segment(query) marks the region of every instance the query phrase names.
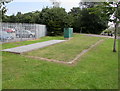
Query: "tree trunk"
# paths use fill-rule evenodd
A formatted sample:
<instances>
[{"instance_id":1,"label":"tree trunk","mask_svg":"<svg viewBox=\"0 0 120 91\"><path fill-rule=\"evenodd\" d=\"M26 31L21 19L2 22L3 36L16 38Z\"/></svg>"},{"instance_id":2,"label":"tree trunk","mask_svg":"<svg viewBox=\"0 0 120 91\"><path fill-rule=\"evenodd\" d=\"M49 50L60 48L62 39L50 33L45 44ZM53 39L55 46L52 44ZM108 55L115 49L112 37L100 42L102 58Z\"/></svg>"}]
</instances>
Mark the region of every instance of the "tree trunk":
<instances>
[{"instance_id":1,"label":"tree trunk","mask_svg":"<svg viewBox=\"0 0 120 91\"><path fill-rule=\"evenodd\" d=\"M114 33L115 35L114 39L113 52L114 52L118 51L116 50L116 46L117 34L118 22L118 10L119 4L118 2L116 9L114 17L115 15L115 29Z\"/></svg>"},{"instance_id":2,"label":"tree trunk","mask_svg":"<svg viewBox=\"0 0 120 91\"><path fill-rule=\"evenodd\" d=\"M114 52L118 51L116 49L116 45L117 35L117 31L118 23L115 23L115 27L114 36L114 43L113 48L113 52Z\"/></svg>"}]
</instances>

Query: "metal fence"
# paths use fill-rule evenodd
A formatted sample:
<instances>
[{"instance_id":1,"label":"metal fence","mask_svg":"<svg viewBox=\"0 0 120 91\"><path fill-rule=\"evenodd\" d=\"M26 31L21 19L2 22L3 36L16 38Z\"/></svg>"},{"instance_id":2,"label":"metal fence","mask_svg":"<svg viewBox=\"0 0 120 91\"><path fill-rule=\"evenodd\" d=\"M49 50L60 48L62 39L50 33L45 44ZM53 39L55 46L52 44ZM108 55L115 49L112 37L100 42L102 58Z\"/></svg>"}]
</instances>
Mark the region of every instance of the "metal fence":
<instances>
[{"instance_id":1,"label":"metal fence","mask_svg":"<svg viewBox=\"0 0 120 91\"><path fill-rule=\"evenodd\" d=\"M34 24L20 23L1 23L0 34L0 42L4 43L7 42L11 42L22 41L29 40L38 39L38 38L46 36L46 31L47 33L46 26L47 25Z\"/></svg>"}]
</instances>

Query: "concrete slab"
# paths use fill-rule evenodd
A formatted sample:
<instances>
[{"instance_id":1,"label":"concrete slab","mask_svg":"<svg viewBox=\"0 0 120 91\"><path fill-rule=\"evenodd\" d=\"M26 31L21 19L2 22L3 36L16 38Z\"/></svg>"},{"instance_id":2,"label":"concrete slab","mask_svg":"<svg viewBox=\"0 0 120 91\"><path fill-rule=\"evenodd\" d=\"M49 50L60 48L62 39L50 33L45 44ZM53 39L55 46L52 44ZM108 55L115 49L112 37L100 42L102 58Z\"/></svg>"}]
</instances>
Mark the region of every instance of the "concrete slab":
<instances>
[{"instance_id":1,"label":"concrete slab","mask_svg":"<svg viewBox=\"0 0 120 91\"><path fill-rule=\"evenodd\" d=\"M14 53L19 54L27 52L41 48L49 46L55 44L60 43L65 41L67 40L51 40L49 41L48 41L37 43L32 44L18 47L7 49L2 50L2 51Z\"/></svg>"}]
</instances>

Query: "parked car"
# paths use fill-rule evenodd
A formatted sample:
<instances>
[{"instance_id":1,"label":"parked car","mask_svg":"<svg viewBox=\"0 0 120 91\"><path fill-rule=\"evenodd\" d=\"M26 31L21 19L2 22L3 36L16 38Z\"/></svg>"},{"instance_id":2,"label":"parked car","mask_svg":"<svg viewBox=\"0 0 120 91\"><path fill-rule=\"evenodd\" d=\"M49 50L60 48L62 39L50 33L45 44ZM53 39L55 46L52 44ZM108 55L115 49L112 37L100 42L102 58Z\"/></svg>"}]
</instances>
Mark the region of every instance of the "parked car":
<instances>
[{"instance_id":1,"label":"parked car","mask_svg":"<svg viewBox=\"0 0 120 91\"><path fill-rule=\"evenodd\" d=\"M15 38L10 34L4 31L0 31L0 39L1 41L13 39Z\"/></svg>"},{"instance_id":2,"label":"parked car","mask_svg":"<svg viewBox=\"0 0 120 91\"><path fill-rule=\"evenodd\" d=\"M5 31L8 33L14 33L16 30L12 28L9 28L4 30Z\"/></svg>"},{"instance_id":3,"label":"parked car","mask_svg":"<svg viewBox=\"0 0 120 91\"><path fill-rule=\"evenodd\" d=\"M101 34L101 35L110 36L112 36L110 37L114 36L114 31L109 29L104 30Z\"/></svg>"},{"instance_id":4,"label":"parked car","mask_svg":"<svg viewBox=\"0 0 120 91\"><path fill-rule=\"evenodd\" d=\"M29 38L35 37L35 33L32 32L28 30L18 30L20 31L16 31L16 37L22 38L20 37Z\"/></svg>"}]
</instances>

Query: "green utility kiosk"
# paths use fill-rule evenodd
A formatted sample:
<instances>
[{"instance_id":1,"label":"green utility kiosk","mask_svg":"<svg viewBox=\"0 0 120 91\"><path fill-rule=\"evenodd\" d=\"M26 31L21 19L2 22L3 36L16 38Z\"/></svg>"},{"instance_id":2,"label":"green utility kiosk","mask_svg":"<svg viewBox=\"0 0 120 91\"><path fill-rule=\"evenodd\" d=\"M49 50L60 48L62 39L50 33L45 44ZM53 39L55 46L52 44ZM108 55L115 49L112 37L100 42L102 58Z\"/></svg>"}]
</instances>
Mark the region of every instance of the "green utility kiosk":
<instances>
[{"instance_id":1,"label":"green utility kiosk","mask_svg":"<svg viewBox=\"0 0 120 91\"><path fill-rule=\"evenodd\" d=\"M69 39L73 37L73 28L64 28L64 37L65 39Z\"/></svg>"}]
</instances>

